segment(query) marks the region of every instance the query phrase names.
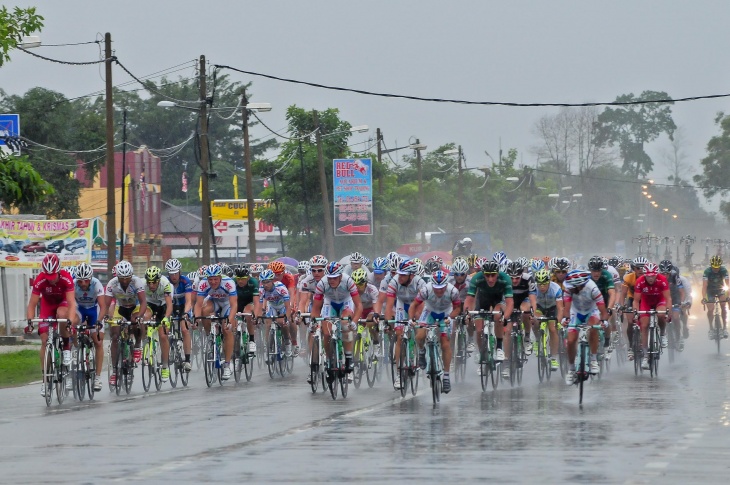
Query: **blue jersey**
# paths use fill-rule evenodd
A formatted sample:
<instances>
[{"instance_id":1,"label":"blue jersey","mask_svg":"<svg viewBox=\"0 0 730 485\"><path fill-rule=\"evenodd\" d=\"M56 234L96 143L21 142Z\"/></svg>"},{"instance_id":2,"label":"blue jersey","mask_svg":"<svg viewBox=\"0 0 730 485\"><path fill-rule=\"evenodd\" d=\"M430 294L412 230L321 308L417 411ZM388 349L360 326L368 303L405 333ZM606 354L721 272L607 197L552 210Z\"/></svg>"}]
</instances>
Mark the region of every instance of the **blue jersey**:
<instances>
[{"instance_id":1,"label":"blue jersey","mask_svg":"<svg viewBox=\"0 0 730 485\"><path fill-rule=\"evenodd\" d=\"M192 283L190 279L185 276L181 275L179 281L177 285L173 285L173 304L176 305L183 306L185 303L186 294L193 292Z\"/></svg>"},{"instance_id":2,"label":"blue jersey","mask_svg":"<svg viewBox=\"0 0 730 485\"><path fill-rule=\"evenodd\" d=\"M541 291L539 285L537 288L537 306L541 308L546 309L552 308L556 306L556 300L563 300L563 291L558 284L554 282L550 282L548 289L544 292Z\"/></svg>"}]
</instances>

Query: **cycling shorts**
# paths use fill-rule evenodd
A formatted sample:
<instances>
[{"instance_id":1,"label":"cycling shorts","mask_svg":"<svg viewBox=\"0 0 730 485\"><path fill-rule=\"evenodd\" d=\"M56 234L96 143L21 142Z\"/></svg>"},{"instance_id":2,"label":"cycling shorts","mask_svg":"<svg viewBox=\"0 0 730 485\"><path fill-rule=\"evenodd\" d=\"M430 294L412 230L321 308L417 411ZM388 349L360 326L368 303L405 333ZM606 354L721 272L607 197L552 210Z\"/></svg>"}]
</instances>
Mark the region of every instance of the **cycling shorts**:
<instances>
[{"instance_id":1,"label":"cycling shorts","mask_svg":"<svg viewBox=\"0 0 730 485\"><path fill-rule=\"evenodd\" d=\"M543 316L547 318L555 319L557 316L557 306L555 306L547 308L542 307L539 305L537 305L537 316Z\"/></svg>"},{"instance_id":2,"label":"cycling shorts","mask_svg":"<svg viewBox=\"0 0 730 485\"><path fill-rule=\"evenodd\" d=\"M273 305L269 303L267 306L265 316L271 318L281 316L286 316L286 308L284 305L278 306Z\"/></svg>"},{"instance_id":3,"label":"cycling shorts","mask_svg":"<svg viewBox=\"0 0 730 485\"><path fill-rule=\"evenodd\" d=\"M121 307L117 306L115 309L115 313L114 315L115 319L121 317L126 320L131 322L133 313L138 313L140 310L140 306L138 305L134 307ZM112 322L109 326L118 326L116 322Z\"/></svg>"},{"instance_id":4,"label":"cycling shorts","mask_svg":"<svg viewBox=\"0 0 730 485\"><path fill-rule=\"evenodd\" d=\"M438 320L441 335L445 336L451 333L451 324L447 326L445 320L448 316L444 313L438 313L424 310L421 315L419 319L419 325L424 326L434 325Z\"/></svg>"},{"instance_id":5,"label":"cycling shorts","mask_svg":"<svg viewBox=\"0 0 730 485\"><path fill-rule=\"evenodd\" d=\"M666 302L662 296L655 297L651 297L643 296L640 302L640 311L647 311L655 309L659 306L666 306Z\"/></svg>"},{"instance_id":6,"label":"cycling shorts","mask_svg":"<svg viewBox=\"0 0 730 485\"><path fill-rule=\"evenodd\" d=\"M353 313L355 308L354 301L350 299L343 302L338 303L325 300L322 309L321 317L341 317L344 310L349 310Z\"/></svg>"},{"instance_id":7,"label":"cycling shorts","mask_svg":"<svg viewBox=\"0 0 730 485\"><path fill-rule=\"evenodd\" d=\"M571 312L570 321L568 327L574 330L579 326L585 324L590 324L590 319L595 318L596 320L600 319L600 313L597 308L591 312L587 314L580 314L576 312Z\"/></svg>"},{"instance_id":8,"label":"cycling shorts","mask_svg":"<svg viewBox=\"0 0 730 485\"><path fill-rule=\"evenodd\" d=\"M722 287L714 288L708 287L707 290L707 299L709 300L714 298L717 297L721 299L726 296L726 292L725 291Z\"/></svg>"},{"instance_id":9,"label":"cycling shorts","mask_svg":"<svg viewBox=\"0 0 730 485\"><path fill-rule=\"evenodd\" d=\"M52 304L42 298L41 299L41 304L40 309L39 318L44 319L53 319L57 318L57 312L59 308L64 307L68 307L68 302L64 300L57 304ZM48 333L48 329L49 323L45 323L41 322L38 327L38 335Z\"/></svg>"},{"instance_id":10,"label":"cycling shorts","mask_svg":"<svg viewBox=\"0 0 730 485\"><path fill-rule=\"evenodd\" d=\"M93 327L97 324L99 313L99 309L98 305L93 307L77 307L77 314L81 323L86 322L88 327ZM103 328L101 328L99 332L103 332Z\"/></svg>"},{"instance_id":11,"label":"cycling shorts","mask_svg":"<svg viewBox=\"0 0 730 485\"><path fill-rule=\"evenodd\" d=\"M151 303L148 303L148 308L152 314L152 319L157 322L161 322L164 317L165 317L167 308L166 307L166 303L159 305ZM170 325L168 322L168 327Z\"/></svg>"}]
</instances>

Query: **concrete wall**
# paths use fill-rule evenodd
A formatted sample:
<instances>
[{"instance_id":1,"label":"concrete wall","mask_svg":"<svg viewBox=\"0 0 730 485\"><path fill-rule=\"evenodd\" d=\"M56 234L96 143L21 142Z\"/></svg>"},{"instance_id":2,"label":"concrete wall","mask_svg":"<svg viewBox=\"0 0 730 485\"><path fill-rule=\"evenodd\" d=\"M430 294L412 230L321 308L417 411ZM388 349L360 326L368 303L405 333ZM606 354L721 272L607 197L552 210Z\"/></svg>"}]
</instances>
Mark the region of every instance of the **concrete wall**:
<instances>
[{"instance_id":1,"label":"concrete wall","mask_svg":"<svg viewBox=\"0 0 730 485\"><path fill-rule=\"evenodd\" d=\"M26 310L31 291L30 282L37 272L30 269L26 269L6 268L5 271L7 284L8 306L10 322L11 327L23 328L26 323ZM5 312L4 307L5 303L2 297L3 292L0 290L0 323L5 324Z\"/></svg>"}]
</instances>

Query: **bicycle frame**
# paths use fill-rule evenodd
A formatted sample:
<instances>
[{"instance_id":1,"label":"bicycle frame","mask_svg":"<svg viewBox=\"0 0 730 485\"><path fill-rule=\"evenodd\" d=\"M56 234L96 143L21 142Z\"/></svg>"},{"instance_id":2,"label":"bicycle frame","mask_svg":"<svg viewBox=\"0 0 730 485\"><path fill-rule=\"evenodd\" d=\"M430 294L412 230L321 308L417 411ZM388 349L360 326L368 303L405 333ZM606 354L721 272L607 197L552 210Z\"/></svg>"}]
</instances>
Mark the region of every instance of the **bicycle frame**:
<instances>
[{"instance_id":1,"label":"bicycle frame","mask_svg":"<svg viewBox=\"0 0 730 485\"><path fill-rule=\"evenodd\" d=\"M669 309L661 312L654 309L646 311L637 311L636 316L649 315L648 338L647 356L649 363L650 376L658 375L658 363L662 350L660 342L660 332L657 319L657 316L662 313L666 315L670 314L671 310Z\"/></svg>"},{"instance_id":2,"label":"bicycle frame","mask_svg":"<svg viewBox=\"0 0 730 485\"><path fill-rule=\"evenodd\" d=\"M479 364L481 368L481 376L482 392L486 391L487 381L491 380L493 389L498 388L501 362L495 360L496 344L496 336L494 331L495 325L494 319L496 315L503 315L503 311L491 311L482 310L478 311L469 311L468 313L472 319L483 319L484 323L481 337L481 350Z\"/></svg>"}]
</instances>

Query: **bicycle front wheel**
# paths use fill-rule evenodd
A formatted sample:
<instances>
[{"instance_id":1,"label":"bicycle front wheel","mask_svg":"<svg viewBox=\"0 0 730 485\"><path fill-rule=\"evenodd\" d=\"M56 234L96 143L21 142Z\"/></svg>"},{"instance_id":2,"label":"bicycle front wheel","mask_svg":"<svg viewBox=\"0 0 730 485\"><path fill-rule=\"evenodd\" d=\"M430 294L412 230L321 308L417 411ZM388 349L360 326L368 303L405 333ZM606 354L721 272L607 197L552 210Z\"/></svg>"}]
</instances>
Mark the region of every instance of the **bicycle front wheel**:
<instances>
[{"instance_id":1,"label":"bicycle front wheel","mask_svg":"<svg viewBox=\"0 0 730 485\"><path fill-rule=\"evenodd\" d=\"M363 341L362 334L358 334L355 342L353 354L353 383L355 388L359 390L362 380L362 376L365 368L364 362Z\"/></svg>"},{"instance_id":2,"label":"bicycle front wheel","mask_svg":"<svg viewBox=\"0 0 730 485\"><path fill-rule=\"evenodd\" d=\"M266 361L270 378L273 379L276 374L276 361L278 357L278 351L276 347L276 338L275 331L273 330L269 332L268 343L266 347Z\"/></svg>"},{"instance_id":3,"label":"bicycle front wheel","mask_svg":"<svg viewBox=\"0 0 730 485\"><path fill-rule=\"evenodd\" d=\"M182 358L179 351L178 342L176 339L171 339L169 342L170 347L169 351L167 364L169 373L169 381L172 388L176 388L179 374L182 368Z\"/></svg>"},{"instance_id":4,"label":"bicycle front wheel","mask_svg":"<svg viewBox=\"0 0 730 485\"><path fill-rule=\"evenodd\" d=\"M150 341L147 337L143 342L142 375L142 379L144 391L148 392L151 386L151 384L154 378L153 377L152 351Z\"/></svg>"},{"instance_id":5,"label":"bicycle front wheel","mask_svg":"<svg viewBox=\"0 0 730 485\"><path fill-rule=\"evenodd\" d=\"M243 334L242 347L243 345L243 354L242 359L244 372L247 382L251 382L250 381L252 377L253 367L253 361L254 355L248 353L248 349L249 341L247 332L246 334Z\"/></svg>"},{"instance_id":6,"label":"bicycle front wheel","mask_svg":"<svg viewBox=\"0 0 730 485\"><path fill-rule=\"evenodd\" d=\"M52 344L49 342L46 346L45 350L44 367L44 373L43 378L45 386L45 399L47 406L51 405L54 387L54 350Z\"/></svg>"},{"instance_id":7,"label":"bicycle front wheel","mask_svg":"<svg viewBox=\"0 0 730 485\"><path fill-rule=\"evenodd\" d=\"M545 376L547 369L547 359L545 354L544 339L544 332L545 331L541 330L538 340L538 353L537 366L539 381L542 383L545 378Z\"/></svg>"},{"instance_id":8,"label":"bicycle front wheel","mask_svg":"<svg viewBox=\"0 0 730 485\"><path fill-rule=\"evenodd\" d=\"M586 381L587 377L586 365L588 361L588 344L580 344L579 369L576 374L578 379L579 391L579 405L582 406L584 383Z\"/></svg>"},{"instance_id":9,"label":"bicycle front wheel","mask_svg":"<svg viewBox=\"0 0 730 485\"><path fill-rule=\"evenodd\" d=\"M403 337L401 341L401 346L399 359L398 364L398 370L400 377L400 382L401 386L400 391L402 397L405 397L407 392L409 376L408 357L408 345L407 340Z\"/></svg>"},{"instance_id":10,"label":"bicycle front wheel","mask_svg":"<svg viewBox=\"0 0 730 485\"><path fill-rule=\"evenodd\" d=\"M429 354L430 359L429 368L430 383L432 390L433 403L436 404L440 401L441 387L441 378L438 369L438 357L435 345L430 345Z\"/></svg>"},{"instance_id":11,"label":"bicycle front wheel","mask_svg":"<svg viewBox=\"0 0 730 485\"><path fill-rule=\"evenodd\" d=\"M86 386L89 400L93 400L95 395L94 384L96 376L96 351L95 347L87 347L85 364L86 370Z\"/></svg>"},{"instance_id":12,"label":"bicycle front wheel","mask_svg":"<svg viewBox=\"0 0 730 485\"><path fill-rule=\"evenodd\" d=\"M242 343L242 332L236 332L235 337L234 343L233 358L233 370L234 378L236 383L240 382L242 368L243 364Z\"/></svg>"},{"instance_id":13,"label":"bicycle front wheel","mask_svg":"<svg viewBox=\"0 0 730 485\"><path fill-rule=\"evenodd\" d=\"M214 381L216 372L215 363L215 337L211 333L205 341L204 348L204 356L203 363L206 385L210 388Z\"/></svg>"},{"instance_id":14,"label":"bicycle front wheel","mask_svg":"<svg viewBox=\"0 0 730 485\"><path fill-rule=\"evenodd\" d=\"M720 341L722 337L720 316L716 314L715 319L715 338L717 346L717 353L720 354Z\"/></svg>"},{"instance_id":15,"label":"bicycle front wheel","mask_svg":"<svg viewBox=\"0 0 730 485\"><path fill-rule=\"evenodd\" d=\"M86 350L85 345L80 344L76 352L76 368L72 370L72 378L74 393L74 397L80 401L84 400L86 393L86 366L85 368L86 360Z\"/></svg>"}]
</instances>

